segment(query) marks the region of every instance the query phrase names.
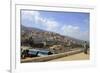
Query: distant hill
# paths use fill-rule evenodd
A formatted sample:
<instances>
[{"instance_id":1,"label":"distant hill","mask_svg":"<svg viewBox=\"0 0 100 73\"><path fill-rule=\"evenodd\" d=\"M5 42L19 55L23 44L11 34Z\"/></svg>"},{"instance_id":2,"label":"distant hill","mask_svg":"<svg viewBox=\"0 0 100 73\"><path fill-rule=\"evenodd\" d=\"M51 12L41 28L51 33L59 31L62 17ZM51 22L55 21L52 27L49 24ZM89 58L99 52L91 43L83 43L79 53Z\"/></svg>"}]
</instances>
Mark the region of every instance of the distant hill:
<instances>
[{"instance_id":1,"label":"distant hill","mask_svg":"<svg viewBox=\"0 0 100 73\"><path fill-rule=\"evenodd\" d=\"M23 32L29 31L30 32L35 31L39 32L43 32L45 31L37 28L29 27L27 27L23 25L21 25L21 31L25 31Z\"/></svg>"},{"instance_id":2,"label":"distant hill","mask_svg":"<svg viewBox=\"0 0 100 73\"><path fill-rule=\"evenodd\" d=\"M52 32L40 29L31 27L27 27L23 25L21 25L21 42L27 41L25 40L28 39L31 37L33 39L35 39L33 40L37 42L46 41L51 41L63 43L68 44L68 42L70 42L76 44L82 44L83 41L81 40L76 39L71 37L62 35L57 33Z\"/></svg>"}]
</instances>

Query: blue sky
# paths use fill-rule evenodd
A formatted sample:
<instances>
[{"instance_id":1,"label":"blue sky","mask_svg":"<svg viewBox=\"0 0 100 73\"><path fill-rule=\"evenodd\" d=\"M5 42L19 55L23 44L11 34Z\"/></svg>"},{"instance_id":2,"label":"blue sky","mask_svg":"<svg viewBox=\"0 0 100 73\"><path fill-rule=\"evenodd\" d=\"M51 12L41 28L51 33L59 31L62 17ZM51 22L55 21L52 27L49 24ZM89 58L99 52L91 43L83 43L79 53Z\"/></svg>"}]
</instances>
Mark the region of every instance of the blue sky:
<instances>
[{"instance_id":1,"label":"blue sky","mask_svg":"<svg viewBox=\"0 0 100 73\"><path fill-rule=\"evenodd\" d=\"M60 12L46 11L42 11L26 10L21 10L21 24L25 26L38 28L41 29L49 31L58 33L66 36L70 36L75 38L88 41L89 39L89 16L90 18L89 13L71 12Z\"/></svg>"}]
</instances>

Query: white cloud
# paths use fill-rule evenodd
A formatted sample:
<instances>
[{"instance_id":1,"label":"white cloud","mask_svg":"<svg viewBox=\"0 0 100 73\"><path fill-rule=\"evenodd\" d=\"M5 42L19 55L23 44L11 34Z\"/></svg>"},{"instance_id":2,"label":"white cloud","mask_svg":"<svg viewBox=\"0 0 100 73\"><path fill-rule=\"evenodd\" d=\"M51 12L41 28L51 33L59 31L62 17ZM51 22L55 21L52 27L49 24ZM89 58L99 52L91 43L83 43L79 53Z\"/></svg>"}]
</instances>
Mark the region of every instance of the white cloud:
<instances>
[{"instance_id":1,"label":"white cloud","mask_svg":"<svg viewBox=\"0 0 100 73\"><path fill-rule=\"evenodd\" d=\"M59 25L58 22L57 22L53 20L48 20L43 24L46 25L48 31L49 30L56 30L57 29Z\"/></svg>"},{"instance_id":2,"label":"white cloud","mask_svg":"<svg viewBox=\"0 0 100 73\"><path fill-rule=\"evenodd\" d=\"M60 29L64 32L61 34L73 37L78 39L85 40L89 40L89 31L81 31L80 28L81 27L69 25L65 25Z\"/></svg>"},{"instance_id":3,"label":"white cloud","mask_svg":"<svg viewBox=\"0 0 100 73\"><path fill-rule=\"evenodd\" d=\"M35 19L34 20L36 24L44 26L46 29L46 30L53 31L53 30L58 28L59 25L58 22L50 18L46 18L40 15L41 14L37 11L29 12L31 11L27 12L28 15L32 15L31 16L32 19L29 20L33 20L33 18ZM33 17L32 17L32 16L33 16Z\"/></svg>"},{"instance_id":4,"label":"white cloud","mask_svg":"<svg viewBox=\"0 0 100 73\"><path fill-rule=\"evenodd\" d=\"M31 21L35 21L34 20L36 21L36 18L37 20L40 15L41 14L37 11L30 11L24 10L26 11L22 11L22 15L23 19L27 19Z\"/></svg>"},{"instance_id":5,"label":"white cloud","mask_svg":"<svg viewBox=\"0 0 100 73\"><path fill-rule=\"evenodd\" d=\"M71 36L73 35L71 34L76 35L76 33L79 33L79 27L77 26L68 25L64 25L61 29L64 33L63 34L70 36Z\"/></svg>"},{"instance_id":6,"label":"white cloud","mask_svg":"<svg viewBox=\"0 0 100 73\"><path fill-rule=\"evenodd\" d=\"M34 20L36 26L37 25L41 25L46 28L44 29L46 30L56 32L58 31L59 23L51 18L47 18L42 16L41 15L38 11L22 11L22 15L23 19L26 19L33 22Z\"/></svg>"}]
</instances>

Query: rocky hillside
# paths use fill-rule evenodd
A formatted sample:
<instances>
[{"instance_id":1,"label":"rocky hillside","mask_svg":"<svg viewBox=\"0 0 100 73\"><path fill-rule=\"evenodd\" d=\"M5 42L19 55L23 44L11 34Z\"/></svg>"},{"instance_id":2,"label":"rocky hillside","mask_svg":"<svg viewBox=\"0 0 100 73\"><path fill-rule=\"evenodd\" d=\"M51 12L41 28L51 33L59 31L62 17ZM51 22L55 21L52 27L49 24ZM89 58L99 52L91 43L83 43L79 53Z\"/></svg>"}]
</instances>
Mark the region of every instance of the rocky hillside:
<instances>
[{"instance_id":1,"label":"rocky hillside","mask_svg":"<svg viewBox=\"0 0 100 73\"><path fill-rule=\"evenodd\" d=\"M47 31L35 28L31 27L28 27L21 25L21 45L28 45L36 43L46 42L48 44L52 44L53 45L57 44L64 45L69 46L67 45L78 44L78 45L82 44L82 42L84 41L80 40L70 37L61 35L57 33Z\"/></svg>"}]
</instances>

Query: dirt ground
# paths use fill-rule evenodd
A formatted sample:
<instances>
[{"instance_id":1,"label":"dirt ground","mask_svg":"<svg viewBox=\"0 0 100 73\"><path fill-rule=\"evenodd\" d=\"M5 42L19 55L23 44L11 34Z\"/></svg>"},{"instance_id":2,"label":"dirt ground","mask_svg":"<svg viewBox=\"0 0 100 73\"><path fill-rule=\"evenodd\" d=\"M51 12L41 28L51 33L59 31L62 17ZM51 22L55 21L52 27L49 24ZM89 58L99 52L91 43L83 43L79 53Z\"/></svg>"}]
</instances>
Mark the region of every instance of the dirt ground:
<instances>
[{"instance_id":1,"label":"dirt ground","mask_svg":"<svg viewBox=\"0 0 100 73\"><path fill-rule=\"evenodd\" d=\"M65 61L78 60L89 60L89 54L80 53L78 54L72 55L61 58L55 59L50 61Z\"/></svg>"}]
</instances>

